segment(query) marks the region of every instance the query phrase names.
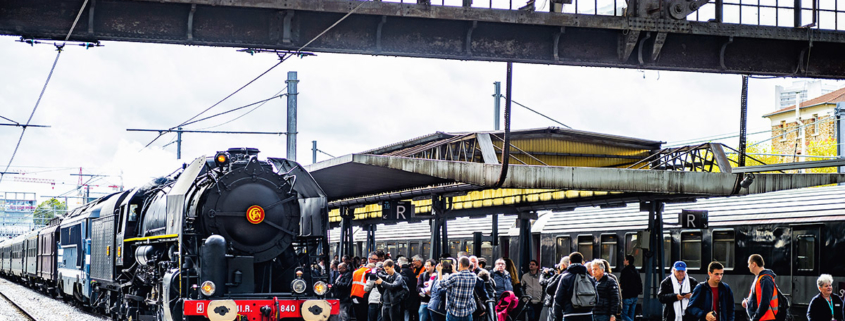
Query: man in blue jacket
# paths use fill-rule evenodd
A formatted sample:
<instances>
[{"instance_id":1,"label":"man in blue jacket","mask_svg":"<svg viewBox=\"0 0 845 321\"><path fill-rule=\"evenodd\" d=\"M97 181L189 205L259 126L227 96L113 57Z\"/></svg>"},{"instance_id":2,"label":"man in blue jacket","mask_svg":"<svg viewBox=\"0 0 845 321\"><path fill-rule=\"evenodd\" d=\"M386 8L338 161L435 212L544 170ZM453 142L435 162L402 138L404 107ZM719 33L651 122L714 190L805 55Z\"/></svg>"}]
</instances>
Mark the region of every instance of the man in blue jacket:
<instances>
[{"instance_id":1,"label":"man in blue jacket","mask_svg":"<svg viewBox=\"0 0 845 321\"><path fill-rule=\"evenodd\" d=\"M709 277L707 281L699 284L695 288L690 299L688 307L685 313L690 313L699 321L734 321L734 299L732 291L728 285L721 281L724 274L724 267L721 263L713 261L708 265L708 273Z\"/></svg>"},{"instance_id":2,"label":"man in blue jacket","mask_svg":"<svg viewBox=\"0 0 845 321\"><path fill-rule=\"evenodd\" d=\"M578 252L574 252L569 255L571 265L562 273L554 298L553 310L556 321L592 321L592 307L575 308L572 304L572 299L576 277L579 275L586 274L595 286L596 282L588 273L587 269L583 264L583 255Z\"/></svg>"}]
</instances>

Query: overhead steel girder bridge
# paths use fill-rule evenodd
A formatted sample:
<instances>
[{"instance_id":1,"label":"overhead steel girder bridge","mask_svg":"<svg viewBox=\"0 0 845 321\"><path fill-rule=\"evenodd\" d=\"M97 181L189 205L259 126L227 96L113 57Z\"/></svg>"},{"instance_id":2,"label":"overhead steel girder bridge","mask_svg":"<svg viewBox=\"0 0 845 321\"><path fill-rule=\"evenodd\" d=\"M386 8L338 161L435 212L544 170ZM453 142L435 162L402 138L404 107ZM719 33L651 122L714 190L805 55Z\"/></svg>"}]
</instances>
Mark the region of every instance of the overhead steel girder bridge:
<instances>
[{"instance_id":1,"label":"overhead steel girder bridge","mask_svg":"<svg viewBox=\"0 0 845 321\"><path fill-rule=\"evenodd\" d=\"M801 27L801 12L806 16L807 9L796 3L793 25L783 27L688 20L699 5L717 6L715 21L724 21L722 0L632 0L624 16L615 9L613 15L536 12L478 7L442 6L435 0L433 4L323 0L136 0L90 0L82 11L79 21L69 40L77 41L119 41L292 50L298 50L314 39L304 50L319 52L487 61L509 61L527 63L687 71L829 78L845 78L845 33L840 25L845 24L845 7L827 11L811 9L813 17L833 13L832 31L812 26ZM83 4L83 0L5 0L0 3L0 34L20 36L29 39L64 39ZM318 36L354 9L353 14L322 35ZM598 14L598 0L583 0L586 4L595 2ZM781 12L790 8L774 6L774 10ZM779 21L792 12L774 18Z\"/></svg>"}]
</instances>

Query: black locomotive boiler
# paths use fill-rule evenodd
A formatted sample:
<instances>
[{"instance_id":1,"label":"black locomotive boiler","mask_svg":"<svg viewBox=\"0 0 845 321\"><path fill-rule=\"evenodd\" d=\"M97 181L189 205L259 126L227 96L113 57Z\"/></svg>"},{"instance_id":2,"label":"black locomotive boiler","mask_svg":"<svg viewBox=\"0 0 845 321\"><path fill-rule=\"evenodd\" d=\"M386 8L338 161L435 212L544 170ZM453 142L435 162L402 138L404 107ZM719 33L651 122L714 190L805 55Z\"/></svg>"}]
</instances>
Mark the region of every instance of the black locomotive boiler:
<instances>
[{"instance_id":1,"label":"black locomotive boiler","mask_svg":"<svg viewBox=\"0 0 845 321\"><path fill-rule=\"evenodd\" d=\"M329 287L327 278L311 273L311 263L318 261L327 249L327 200L319 185L298 163L280 158L257 159L258 150L251 148L233 148L210 157L200 157L169 176L156 179L142 187L106 196L72 211L55 229L58 245L52 247L56 272L30 282L55 286L45 287L52 293L118 320L260 320L301 319L307 321L327 320L339 314L339 301L327 297ZM48 245L43 248L23 249L41 255L52 250ZM26 242L23 246L38 246L40 242ZM13 248L5 241L0 248Z\"/></svg>"}]
</instances>

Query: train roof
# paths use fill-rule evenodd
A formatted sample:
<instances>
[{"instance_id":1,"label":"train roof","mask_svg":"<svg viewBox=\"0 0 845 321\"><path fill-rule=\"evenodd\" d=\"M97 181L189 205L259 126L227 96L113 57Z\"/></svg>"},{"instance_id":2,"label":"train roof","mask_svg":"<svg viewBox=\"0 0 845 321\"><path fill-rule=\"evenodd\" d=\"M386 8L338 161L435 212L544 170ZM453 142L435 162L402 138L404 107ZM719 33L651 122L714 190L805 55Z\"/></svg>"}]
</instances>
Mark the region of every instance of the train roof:
<instances>
[{"instance_id":1,"label":"train roof","mask_svg":"<svg viewBox=\"0 0 845 321\"><path fill-rule=\"evenodd\" d=\"M410 239L429 239L431 236L431 230L428 221L414 223L400 222L390 225L379 225L375 233L376 241L380 241ZM492 216L485 216L483 217L460 217L453 220L447 220L448 234L449 238L467 238L472 237L472 233L478 231L488 235L492 232ZM506 235L509 228L514 225L515 216L500 216L498 224L500 235ZM355 241L366 241L366 231L357 226L353 228ZM330 242L338 242L340 238L340 228L331 229L330 236Z\"/></svg>"},{"instance_id":2,"label":"train roof","mask_svg":"<svg viewBox=\"0 0 845 321\"><path fill-rule=\"evenodd\" d=\"M678 216L682 210L707 210L709 215L709 226L714 227L753 224L782 223L806 223L830 221L845 221L845 186L824 186L741 196L701 199L693 203L666 204L664 212L664 228L678 228ZM566 212L542 212L532 226L532 233L568 233L623 230L643 230L647 228L648 212L640 212L637 202L619 208L582 207ZM390 225L378 225L375 236L377 241L430 238L431 234L428 221L414 223L401 222ZM468 218L464 217L447 221L448 233L449 238L469 238L475 230L490 235L492 219L489 215L485 217ZM518 236L518 230L515 226L516 216L499 216L499 234L503 236ZM366 241L366 231L359 227L354 227L354 241ZM331 229L330 242L338 242L340 237L340 228Z\"/></svg>"},{"instance_id":3,"label":"train roof","mask_svg":"<svg viewBox=\"0 0 845 321\"><path fill-rule=\"evenodd\" d=\"M665 228L678 227L678 217L682 210L707 210L711 227L751 224L782 223L801 223L845 220L845 186L825 186L827 187L807 188L741 196L721 198L701 199L694 203L666 204L663 217ZM630 204L626 207L606 209L596 208L579 208L574 211L548 214L543 217L546 221L541 224L541 230L533 232L550 233L561 233L618 230L644 230L648 226L648 212L640 212L638 204Z\"/></svg>"}]
</instances>

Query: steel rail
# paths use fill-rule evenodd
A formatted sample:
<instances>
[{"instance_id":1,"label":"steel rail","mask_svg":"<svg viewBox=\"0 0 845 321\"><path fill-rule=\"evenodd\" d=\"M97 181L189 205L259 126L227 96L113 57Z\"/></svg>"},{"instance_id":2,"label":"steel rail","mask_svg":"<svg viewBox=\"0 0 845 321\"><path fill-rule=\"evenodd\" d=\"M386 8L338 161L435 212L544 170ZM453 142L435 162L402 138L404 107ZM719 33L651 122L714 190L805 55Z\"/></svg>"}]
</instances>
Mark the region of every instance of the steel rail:
<instances>
[{"instance_id":1,"label":"steel rail","mask_svg":"<svg viewBox=\"0 0 845 321\"><path fill-rule=\"evenodd\" d=\"M1 292L0 291L0 296L11 304L12 306L13 307L30 320L34 321L38 321L38 319L37 319L16 303Z\"/></svg>"}]
</instances>

